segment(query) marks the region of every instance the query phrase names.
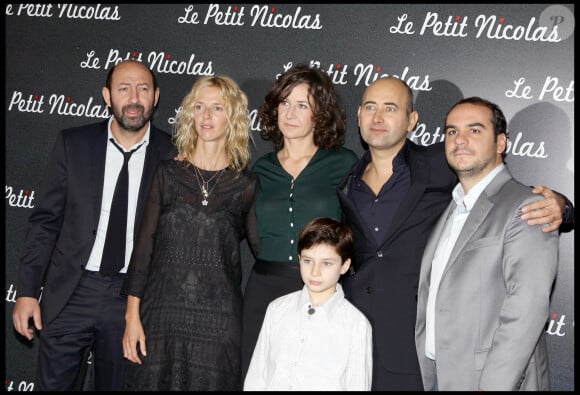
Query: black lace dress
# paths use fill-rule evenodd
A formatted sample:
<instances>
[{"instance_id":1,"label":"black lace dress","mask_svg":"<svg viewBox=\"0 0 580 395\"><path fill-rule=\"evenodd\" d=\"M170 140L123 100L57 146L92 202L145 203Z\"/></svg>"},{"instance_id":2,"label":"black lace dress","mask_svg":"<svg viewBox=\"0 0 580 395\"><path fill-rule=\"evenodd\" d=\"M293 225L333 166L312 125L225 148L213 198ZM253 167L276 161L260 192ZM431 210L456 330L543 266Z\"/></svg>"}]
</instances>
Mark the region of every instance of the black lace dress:
<instances>
[{"instance_id":1,"label":"black lace dress","mask_svg":"<svg viewBox=\"0 0 580 395\"><path fill-rule=\"evenodd\" d=\"M241 286L242 274L240 244L250 227L255 227L254 202L258 186L257 176L247 170L236 178L236 173L228 169L209 183L208 205L201 204L203 199L194 166L185 167L183 163L171 160L162 162L155 175L135 244L123 293L141 298L140 313L146 339L147 357L140 355L143 365L128 363L124 390L183 390L192 391L215 390L242 390L240 374L242 294ZM200 170L205 180L209 180L216 172Z\"/></svg>"}]
</instances>

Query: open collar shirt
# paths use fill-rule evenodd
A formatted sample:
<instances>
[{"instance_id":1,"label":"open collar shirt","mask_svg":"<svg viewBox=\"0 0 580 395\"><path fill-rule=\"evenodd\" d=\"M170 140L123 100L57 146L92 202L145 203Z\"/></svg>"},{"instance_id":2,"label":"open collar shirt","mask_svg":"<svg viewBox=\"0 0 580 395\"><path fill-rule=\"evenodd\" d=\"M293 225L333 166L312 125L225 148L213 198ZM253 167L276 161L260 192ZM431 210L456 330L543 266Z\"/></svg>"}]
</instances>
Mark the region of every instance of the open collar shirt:
<instances>
[{"instance_id":1,"label":"open collar shirt","mask_svg":"<svg viewBox=\"0 0 580 395\"><path fill-rule=\"evenodd\" d=\"M436 297L440 282L452 251L469 214L483 191L501 170L506 166L502 163L496 167L466 193L465 192L461 183L457 184L452 193L454 203L454 207L446 221L445 226L434 256L431 269L429 293L428 297L426 313L426 332L425 355L432 360L436 360L435 330L436 310Z\"/></svg>"}]
</instances>

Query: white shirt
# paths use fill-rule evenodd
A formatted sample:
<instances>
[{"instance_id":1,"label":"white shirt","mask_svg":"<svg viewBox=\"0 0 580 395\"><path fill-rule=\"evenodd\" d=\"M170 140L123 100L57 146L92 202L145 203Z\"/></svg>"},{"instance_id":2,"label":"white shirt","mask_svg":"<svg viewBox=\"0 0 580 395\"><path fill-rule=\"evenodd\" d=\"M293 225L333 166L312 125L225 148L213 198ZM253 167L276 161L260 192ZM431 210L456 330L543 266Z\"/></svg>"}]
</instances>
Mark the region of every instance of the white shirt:
<instances>
[{"instance_id":1,"label":"white shirt","mask_svg":"<svg viewBox=\"0 0 580 395\"><path fill-rule=\"evenodd\" d=\"M113 136L110 127L113 118L111 117L108 128L107 149L106 156L104 181L100 215L96 237L86 268L86 270L95 271L99 271L101 262L109 219L110 209L117 178L123 164L124 158L123 154L114 145L110 140ZM142 144L140 148L131 155L128 165L129 176L127 232L126 239L125 267L119 272L126 273L132 251L134 235L135 217L140 186L150 134L150 124L143 138L143 139L125 151L128 152ZM120 147L122 146L117 142Z\"/></svg>"},{"instance_id":2,"label":"white shirt","mask_svg":"<svg viewBox=\"0 0 580 395\"><path fill-rule=\"evenodd\" d=\"M460 233L470 212L480 195L487 186L505 166L503 163L496 167L481 180L466 194L460 182L457 184L452 193L453 199L456 205L447 220L434 255L431 268L429 292L428 296L426 312L426 330L425 353L428 359L436 360L435 345L435 310L436 296L442 276L452 251Z\"/></svg>"},{"instance_id":3,"label":"white shirt","mask_svg":"<svg viewBox=\"0 0 580 395\"><path fill-rule=\"evenodd\" d=\"M370 390L372 375L372 328L366 317L345 298L341 286L337 283L337 292L323 304L315 308L314 314L308 314L310 302L307 288L279 297L269 304L244 384L244 391L260 390L287 391L323 391Z\"/></svg>"}]
</instances>

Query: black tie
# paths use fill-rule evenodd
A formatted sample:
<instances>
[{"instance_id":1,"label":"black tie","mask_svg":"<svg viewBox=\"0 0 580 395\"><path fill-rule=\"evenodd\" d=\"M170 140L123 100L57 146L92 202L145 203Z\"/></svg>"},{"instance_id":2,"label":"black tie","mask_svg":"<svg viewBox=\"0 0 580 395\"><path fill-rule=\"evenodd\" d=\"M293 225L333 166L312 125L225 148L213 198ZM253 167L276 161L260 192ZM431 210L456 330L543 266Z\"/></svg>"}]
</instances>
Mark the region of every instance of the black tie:
<instances>
[{"instance_id":1,"label":"black tie","mask_svg":"<svg viewBox=\"0 0 580 395\"><path fill-rule=\"evenodd\" d=\"M126 152L111 139L110 140L120 151L124 156L124 161L116 183L110 211L109 220L100 269L100 273L105 276L114 276L124 267L125 261L128 201L128 185L129 181L128 164L131 155L140 148L142 144L131 151Z\"/></svg>"}]
</instances>

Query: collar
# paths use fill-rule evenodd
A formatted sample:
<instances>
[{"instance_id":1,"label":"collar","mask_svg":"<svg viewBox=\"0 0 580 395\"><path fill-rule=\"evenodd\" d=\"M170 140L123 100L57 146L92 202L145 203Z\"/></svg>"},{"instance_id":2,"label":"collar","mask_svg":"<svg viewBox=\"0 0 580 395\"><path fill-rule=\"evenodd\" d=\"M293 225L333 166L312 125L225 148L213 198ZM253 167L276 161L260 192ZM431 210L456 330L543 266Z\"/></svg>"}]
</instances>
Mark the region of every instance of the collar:
<instances>
[{"instance_id":1,"label":"collar","mask_svg":"<svg viewBox=\"0 0 580 395\"><path fill-rule=\"evenodd\" d=\"M470 211L479 197L483 191L501 170L505 168L505 164L501 163L501 164L497 166L481 180L475 185L471 189L466 195L461 184L462 183L458 183L453 190L452 195L456 205L466 209L468 211Z\"/></svg>"},{"instance_id":2,"label":"collar","mask_svg":"<svg viewBox=\"0 0 580 395\"><path fill-rule=\"evenodd\" d=\"M147 130L142 139L129 148L127 151L129 151L143 144L147 146L149 141L151 128L151 124L149 121L147 124ZM108 132L108 136L107 140L108 142L111 138L119 145L117 146L123 147L120 143L113 135L111 131L111 125L114 116L109 117L108 126L107 128Z\"/></svg>"},{"instance_id":3,"label":"collar","mask_svg":"<svg viewBox=\"0 0 580 395\"><path fill-rule=\"evenodd\" d=\"M330 316L336 312L341 304L341 302L344 298L344 292L340 283L337 283L336 288L336 292L326 301L322 304L314 307L317 311L323 311ZM296 311L302 311L306 312L311 305L312 305L308 291L308 288L304 285L297 300Z\"/></svg>"},{"instance_id":4,"label":"collar","mask_svg":"<svg viewBox=\"0 0 580 395\"><path fill-rule=\"evenodd\" d=\"M362 178L362 175L367 166L372 160L371 155L369 150L366 150L361 156L361 157L355 168L353 173L356 178ZM401 168L407 165L407 161L405 153L405 148L408 144L408 140L407 138L403 146L393 159L393 172L395 172Z\"/></svg>"}]
</instances>

